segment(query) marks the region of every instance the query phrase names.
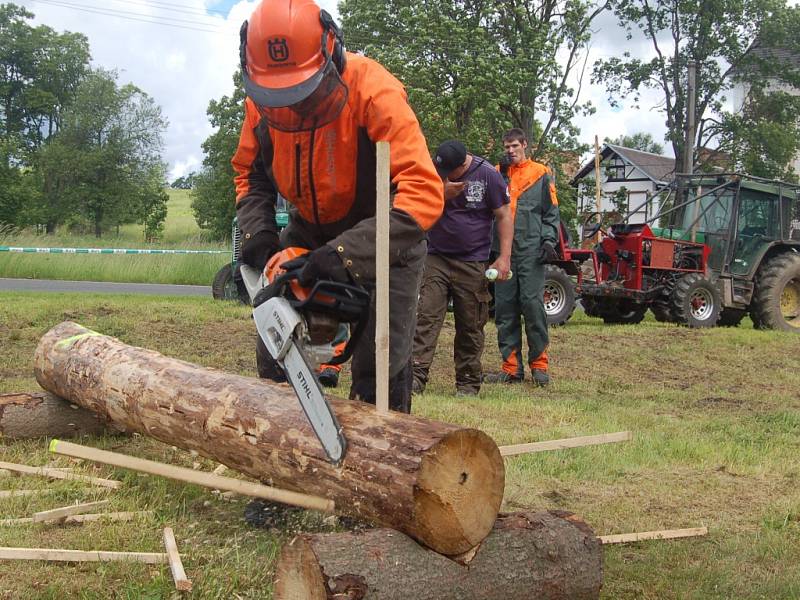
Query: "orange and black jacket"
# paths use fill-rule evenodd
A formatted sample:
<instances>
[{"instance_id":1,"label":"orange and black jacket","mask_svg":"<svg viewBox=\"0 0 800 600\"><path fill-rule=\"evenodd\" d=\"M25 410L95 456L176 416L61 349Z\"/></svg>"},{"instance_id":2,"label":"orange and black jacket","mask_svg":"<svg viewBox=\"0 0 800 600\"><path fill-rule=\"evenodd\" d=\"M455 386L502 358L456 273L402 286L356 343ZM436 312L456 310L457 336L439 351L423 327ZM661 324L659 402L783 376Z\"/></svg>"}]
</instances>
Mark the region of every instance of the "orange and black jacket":
<instances>
[{"instance_id":1,"label":"orange and black jacket","mask_svg":"<svg viewBox=\"0 0 800 600\"><path fill-rule=\"evenodd\" d=\"M238 223L245 237L264 231L275 231L275 204L278 191L293 205L292 218L303 230L312 232L314 247L327 243L338 251L341 259L356 279L362 282L374 280L375 246L376 172L375 141L390 142L390 173L393 199L390 214L390 264L400 264L406 252L424 239L426 231L437 221L443 209L443 186L429 155L425 140L401 83L372 59L349 53L342 78L349 90L347 103L338 118L328 125L311 131L288 133L270 128L250 98L245 102L245 116L238 148L231 163L238 174L235 178Z\"/></svg>"},{"instance_id":2,"label":"orange and black jacket","mask_svg":"<svg viewBox=\"0 0 800 600\"><path fill-rule=\"evenodd\" d=\"M509 166L507 174L509 180L510 206L514 220L514 235L512 249L512 256L527 255L538 255L545 240L557 248L559 243L559 223L560 219L554 177L546 166L530 159L526 159L518 164ZM493 242L493 250L498 251L496 233Z\"/></svg>"}]
</instances>

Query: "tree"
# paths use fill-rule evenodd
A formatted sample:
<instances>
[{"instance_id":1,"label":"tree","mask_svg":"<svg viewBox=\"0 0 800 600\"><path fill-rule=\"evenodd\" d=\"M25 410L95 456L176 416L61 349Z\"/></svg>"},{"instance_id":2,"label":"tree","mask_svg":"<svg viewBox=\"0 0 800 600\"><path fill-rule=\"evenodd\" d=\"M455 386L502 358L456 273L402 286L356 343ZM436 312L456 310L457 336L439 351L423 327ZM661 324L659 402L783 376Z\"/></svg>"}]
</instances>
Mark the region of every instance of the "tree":
<instances>
[{"instance_id":1,"label":"tree","mask_svg":"<svg viewBox=\"0 0 800 600\"><path fill-rule=\"evenodd\" d=\"M638 132L631 135L620 135L615 139L605 138L604 142L624 147L660 155L663 155L664 149L662 145L654 141L651 134L642 132Z\"/></svg>"},{"instance_id":2,"label":"tree","mask_svg":"<svg viewBox=\"0 0 800 600\"><path fill-rule=\"evenodd\" d=\"M98 70L91 72L79 86L73 104L64 112L62 128L42 151L40 165L44 179L43 188L47 211L47 227L49 233L68 216L78 217L88 223L98 238L107 227L138 221L145 222L150 218L142 203L161 213L154 199L154 180L163 185L164 166L161 160L162 133L166 126L161 110L149 96L133 85L117 86L117 73Z\"/></svg>"},{"instance_id":3,"label":"tree","mask_svg":"<svg viewBox=\"0 0 800 600\"><path fill-rule=\"evenodd\" d=\"M231 232L231 224L235 214L235 190L233 180L235 173L231 164L231 159L236 150L244 117L244 95L241 71L237 71L234 76L234 93L230 96L224 96L218 101L212 99L207 110L211 125L217 129L202 145L205 155L203 162L203 169L194 179L192 209L199 227L209 230L214 239L229 239Z\"/></svg>"},{"instance_id":4,"label":"tree","mask_svg":"<svg viewBox=\"0 0 800 600\"><path fill-rule=\"evenodd\" d=\"M658 105L666 117L667 137L673 148L677 165L683 164L687 110L687 70L690 60L697 64L695 121L698 125L694 138L696 147L708 146L723 133L725 95L738 83L744 83L752 90L765 90L770 82L781 82L796 87L800 86L800 71L796 62L786 59L800 50L800 22L797 9L787 7L784 0L712 0L704 2L685 0L619 0L615 12L629 39L641 35L652 45L652 59L633 58L628 51L621 56L595 63L594 80L605 82L612 101L628 93L638 105L640 92L646 88L659 90L663 95L663 104ZM789 50L788 54L762 52L768 42L769 47Z\"/></svg>"},{"instance_id":5,"label":"tree","mask_svg":"<svg viewBox=\"0 0 800 600\"><path fill-rule=\"evenodd\" d=\"M176 178L170 185L173 189L192 189L194 186L194 182L197 174L194 170L187 175Z\"/></svg>"}]
</instances>

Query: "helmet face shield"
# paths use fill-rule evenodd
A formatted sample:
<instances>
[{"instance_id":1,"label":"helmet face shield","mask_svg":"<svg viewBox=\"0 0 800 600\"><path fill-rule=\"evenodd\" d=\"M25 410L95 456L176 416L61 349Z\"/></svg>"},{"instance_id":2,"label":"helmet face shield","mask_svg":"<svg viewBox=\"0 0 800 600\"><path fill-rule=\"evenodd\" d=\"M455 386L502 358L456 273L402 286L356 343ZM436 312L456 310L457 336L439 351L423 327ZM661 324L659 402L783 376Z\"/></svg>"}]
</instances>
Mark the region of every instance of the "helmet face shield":
<instances>
[{"instance_id":1,"label":"helmet face shield","mask_svg":"<svg viewBox=\"0 0 800 600\"><path fill-rule=\"evenodd\" d=\"M268 89L258 86L246 77L245 84L247 94L257 105L261 114L274 129L287 132L307 131L327 125L337 118L346 104L348 96L348 89L332 61L328 60L323 68L310 79L294 87L285 89Z\"/></svg>"}]
</instances>

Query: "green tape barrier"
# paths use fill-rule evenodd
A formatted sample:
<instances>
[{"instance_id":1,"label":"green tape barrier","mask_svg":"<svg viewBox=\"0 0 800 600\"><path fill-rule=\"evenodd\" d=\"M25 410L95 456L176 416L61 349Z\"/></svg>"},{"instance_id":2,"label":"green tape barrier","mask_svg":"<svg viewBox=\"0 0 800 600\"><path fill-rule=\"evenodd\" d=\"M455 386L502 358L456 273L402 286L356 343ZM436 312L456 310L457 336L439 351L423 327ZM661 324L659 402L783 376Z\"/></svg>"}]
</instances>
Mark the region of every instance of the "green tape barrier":
<instances>
[{"instance_id":1,"label":"green tape barrier","mask_svg":"<svg viewBox=\"0 0 800 600\"><path fill-rule=\"evenodd\" d=\"M53 254L103 254L126 255L172 255L181 254L185 255L200 254L230 254L232 250L182 250L160 249L136 249L114 248L48 248L0 246L0 252L20 253Z\"/></svg>"}]
</instances>

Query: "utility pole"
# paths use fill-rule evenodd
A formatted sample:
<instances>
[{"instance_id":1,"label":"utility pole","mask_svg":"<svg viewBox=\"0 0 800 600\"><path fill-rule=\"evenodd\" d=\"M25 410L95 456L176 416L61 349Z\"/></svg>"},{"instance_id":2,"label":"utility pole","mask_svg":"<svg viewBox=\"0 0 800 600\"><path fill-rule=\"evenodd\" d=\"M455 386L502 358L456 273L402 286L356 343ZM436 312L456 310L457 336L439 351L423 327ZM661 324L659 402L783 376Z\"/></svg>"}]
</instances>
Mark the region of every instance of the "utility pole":
<instances>
[{"instance_id":1,"label":"utility pole","mask_svg":"<svg viewBox=\"0 0 800 600\"><path fill-rule=\"evenodd\" d=\"M685 135L682 172L686 174L692 174L693 170L694 162L693 156L694 152L694 143L696 132L695 114L696 112L696 65L695 61L689 61L688 66L687 101L687 105Z\"/></svg>"},{"instance_id":2,"label":"utility pole","mask_svg":"<svg viewBox=\"0 0 800 600\"><path fill-rule=\"evenodd\" d=\"M600 160L600 155L599 140L597 135L595 135L594 143L595 149L595 200L597 216L597 221L598 225L602 225L601 189ZM599 243L600 239L600 229L598 226L598 230L595 236L595 243Z\"/></svg>"}]
</instances>

